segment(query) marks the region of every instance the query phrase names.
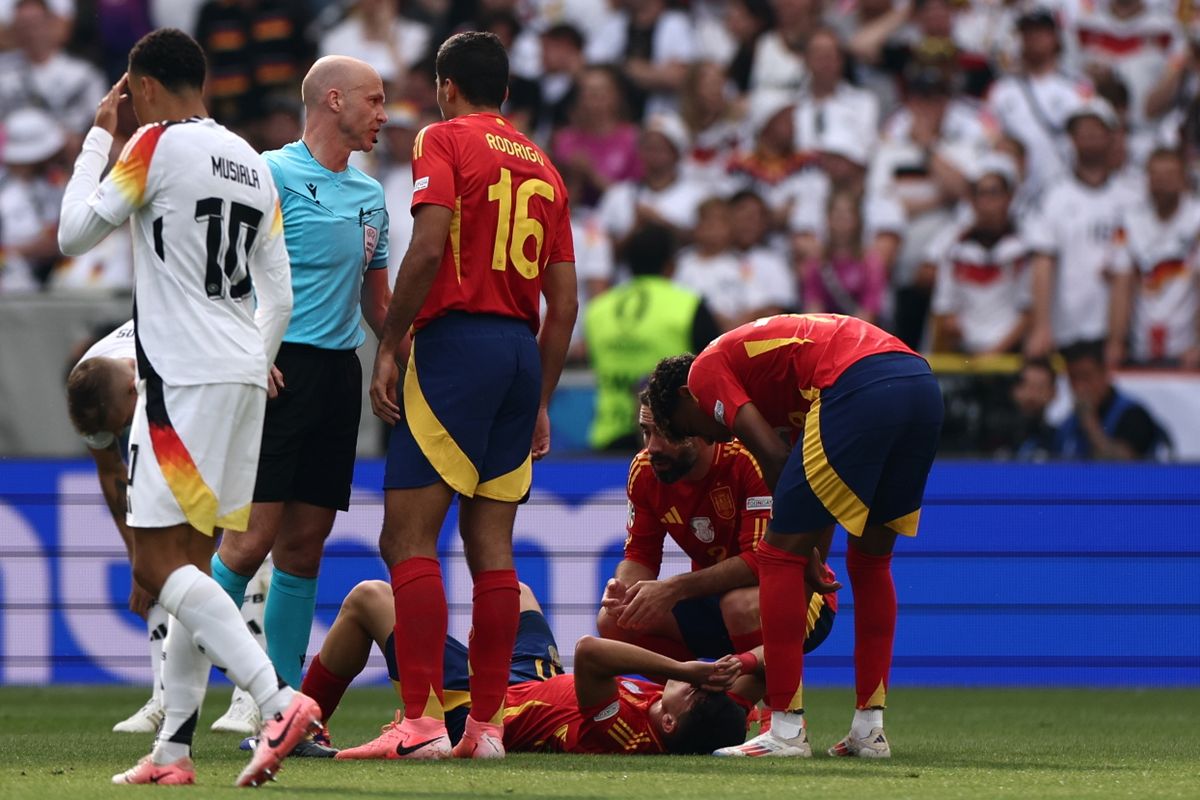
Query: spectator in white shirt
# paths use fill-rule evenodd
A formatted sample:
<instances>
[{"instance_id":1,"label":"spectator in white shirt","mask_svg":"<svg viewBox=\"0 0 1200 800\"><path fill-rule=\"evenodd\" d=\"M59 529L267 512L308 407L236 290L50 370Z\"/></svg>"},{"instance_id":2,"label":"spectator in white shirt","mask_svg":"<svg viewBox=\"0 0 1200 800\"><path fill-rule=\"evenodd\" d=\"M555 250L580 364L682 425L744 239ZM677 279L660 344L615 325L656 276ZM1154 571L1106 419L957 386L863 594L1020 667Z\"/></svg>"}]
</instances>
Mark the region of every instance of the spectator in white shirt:
<instances>
[{"instance_id":1,"label":"spectator in white shirt","mask_svg":"<svg viewBox=\"0 0 1200 800\"><path fill-rule=\"evenodd\" d=\"M1031 331L1025 346L1026 356L1037 357L1048 355L1053 349L1078 340L1106 340L1110 327L1109 283L1119 265L1114 257L1122 234L1123 208L1130 200L1124 185L1114 180L1109 157L1118 120L1108 103L1096 97L1074 112L1066 123L1075 151L1075 170L1045 192L1039 214L1027 225L1026 236L1031 249L1032 307Z\"/></svg>"},{"instance_id":2,"label":"spectator in white shirt","mask_svg":"<svg viewBox=\"0 0 1200 800\"><path fill-rule=\"evenodd\" d=\"M606 24L589 38L586 54L591 63L611 63L619 66L632 88L628 98L636 118L678 109L678 99L676 94L682 87L689 64L696 59L694 30L689 16L683 11L668 10L666 0L615 0L621 11L611 16Z\"/></svg>"},{"instance_id":3,"label":"spectator in white shirt","mask_svg":"<svg viewBox=\"0 0 1200 800\"><path fill-rule=\"evenodd\" d=\"M794 92L803 89L808 77L803 58L803 52L809 38L820 25L822 8L820 0L772 0L776 21L775 27L758 40L750 76L750 87L751 91L764 90L782 90Z\"/></svg>"},{"instance_id":4,"label":"spectator in white shirt","mask_svg":"<svg viewBox=\"0 0 1200 800\"><path fill-rule=\"evenodd\" d=\"M57 228L63 188L51 179L55 159L64 148L66 138L57 120L40 109L27 108L11 112L6 119L3 146L4 173L0 183L0 265L0 295L37 291L55 262L61 257L57 242Z\"/></svg>"},{"instance_id":5,"label":"spectator in white shirt","mask_svg":"<svg viewBox=\"0 0 1200 800\"><path fill-rule=\"evenodd\" d=\"M357 0L344 20L328 30L321 38L319 44L319 55L350 55L367 62L375 69L394 95L409 68L425 56L430 46L430 32L427 26L399 15L396 0Z\"/></svg>"},{"instance_id":6,"label":"spectator in white shirt","mask_svg":"<svg viewBox=\"0 0 1200 800\"><path fill-rule=\"evenodd\" d=\"M17 50L0 55L0 116L21 108L31 107L41 109L56 117L66 133L68 155L74 155L85 133L91 126L97 105L107 91L107 86L99 70L89 63L68 55L61 50L61 25L44 0L19 0L15 7L11 33Z\"/></svg>"},{"instance_id":7,"label":"spectator in white shirt","mask_svg":"<svg viewBox=\"0 0 1200 800\"><path fill-rule=\"evenodd\" d=\"M692 146L684 165L684 172L693 179L718 182L724 180L730 162L736 155L742 133L740 120L737 114L736 96L723 68L713 61L702 61L694 64L690 69L681 98L681 116L687 125L691 136Z\"/></svg>"},{"instance_id":8,"label":"spectator in white shirt","mask_svg":"<svg viewBox=\"0 0 1200 800\"><path fill-rule=\"evenodd\" d=\"M1175 150L1159 149L1150 156L1147 166L1148 203L1133 203L1125 209L1123 229L1125 234L1124 247L1117 253L1123 267L1131 268L1129 279L1113 282L1114 306L1122 312L1132 308L1132 360L1142 364L1180 364L1189 369L1200 368L1200 273L1197 267L1198 246L1200 242L1200 202L1187 187L1187 175L1181 155ZM1119 362L1123 353L1129 321L1127 315L1115 318L1109 346L1109 362ZM1132 298L1121 296L1131 292Z\"/></svg>"},{"instance_id":9,"label":"spectator in white shirt","mask_svg":"<svg viewBox=\"0 0 1200 800\"><path fill-rule=\"evenodd\" d=\"M1068 51L1074 54L1080 67L1097 81L1110 72L1116 75L1128 86L1131 98L1131 123L1136 130L1147 124L1146 102L1171 60L1185 55L1187 43L1179 20L1175 17L1173 6L1138 0L1109 0L1104 3L1081 3L1063 5L1071 20L1067 25Z\"/></svg>"},{"instance_id":10,"label":"spectator in white shirt","mask_svg":"<svg viewBox=\"0 0 1200 800\"><path fill-rule=\"evenodd\" d=\"M806 92L796 101L794 128L797 148L801 151L817 150L817 144L830 117L838 116L837 122L852 129L856 141L865 142L869 148L874 145L879 125L878 103L871 93L853 86L844 80L845 60L837 34L830 28L821 28L812 34L805 49L805 60L810 76Z\"/></svg>"},{"instance_id":11,"label":"spectator in white shirt","mask_svg":"<svg viewBox=\"0 0 1200 800\"><path fill-rule=\"evenodd\" d=\"M1025 14L1018 19L1021 45L1021 57L1019 69L994 83L987 100L988 108L1005 132L1020 141L1026 152L1027 182L1038 191L1053 177L1070 169L1071 153L1065 127L1067 117L1093 94L1088 81L1069 77L1060 71L1058 61L1061 48L1056 20L1049 11L1038 9Z\"/></svg>"},{"instance_id":12,"label":"spectator in white shirt","mask_svg":"<svg viewBox=\"0 0 1200 800\"><path fill-rule=\"evenodd\" d=\"M723 332L760 317L779 313L795 304L795 283L785 268L779 272L764 271L765 262L757 262L743 256L734 249L729 203L716 197L705 200L700 206L693 245L683 250L677 258L673 280L703 297Z\"/></svg>"},{"instance_id":13,"label":"spectator in white shirt","mask_svg":"<svg viewBox=\"0 0 1200 800\"><path fill-rule=\"evenodd\" d=\"M640 136L638 148L643 170L642 180L617 183L607 190L600 201L598 212L602 227L613 240L615 249L620 250L628 236L638 227L650 223L667 226L678 237L687 240L695 226L698 205L713 192L712 187L687 179L681 172L682 157L690 150L690 141L685 124L676 115L662 114L653 116L648 120Z\"/></svg>"},{"instance_id":14,"label":"spectator in white shirt","mask_svg":"<svg viewBox=\"0 0 1200 800\"><path fill-rule=\"evenodd\" d=\"M1018 175L1016 165L1006 156L994 154L985 158L971 187L969 219L951 230L931 246L931 259L937 273L932 309L935 320L935 347L939 350L977 354L1012 353L1022 342L1028 326L1028 250L1013 220L1011 208Z\"/></svg>"},{"instance_id":15,"label":"spectator in white shirt","mask_svg":"<svg viewBox=\"0 0 1200 800\"><path fill-rule=\"evenodd\" d=\"M906 223L903 236L890 276L895 287L892 331L912 348L920 348L924 339L934 274L926 266L929 246L936 236L956 221L956 205L968 195L968 171L989 148L991 132L978 111L970 104L953 96L952 62L914 63L906 73L907 99L905 105L886 123L868 175L868 196L892 198L902 206Z\"/></svg>"}]
</instances>

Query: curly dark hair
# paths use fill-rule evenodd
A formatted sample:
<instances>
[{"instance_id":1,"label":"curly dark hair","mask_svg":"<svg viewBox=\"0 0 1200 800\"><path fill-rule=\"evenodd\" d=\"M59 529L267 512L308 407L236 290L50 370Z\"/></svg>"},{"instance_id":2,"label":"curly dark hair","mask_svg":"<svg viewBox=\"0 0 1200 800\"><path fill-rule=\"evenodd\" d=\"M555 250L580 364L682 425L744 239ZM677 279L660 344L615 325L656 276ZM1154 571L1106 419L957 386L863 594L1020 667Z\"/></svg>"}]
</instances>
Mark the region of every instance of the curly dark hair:
<instances>
[{"instance_id":1,"label":"curly dark hair","mask_svg":"<svg viewBox=\"0 0 1200 800\"><path fill-rule=\"evenodd\" d=\"M746 712L725 692L702 692L693 707L679 718L677 727L671 734L663 737L663 741L668 751L673 755L707 755L720 748L741 744L746 738Z\"/></svg>"},{"instance_id":2,"label":"curly dark hair","mask_svg":"<svg viewBox=\"0 0 1200 800\"><path fill-rule=\"evenodd\" d=\"M667 437L680 438L671 428L670 420L678 407L679 399L679 390L687 384L688 375L695 356L689 353L661 359L649 377L646 389L643 394L643 401L649 406L658 427Z\"/></svg>"},{"instance_id":3,"label":"curly dark hair","mask_svg":"<svg viewBox=\"0 0 1200 800\"><path fill-rule=\"evenodd\" d=\"M199 91L203 88L206 72L205 53L194 39L182 31L172 28L157 29L143 36L132 48L129 55L129 71L156 79L171 92L178 93L186 89Z\"/></svg>"}]
</instances>

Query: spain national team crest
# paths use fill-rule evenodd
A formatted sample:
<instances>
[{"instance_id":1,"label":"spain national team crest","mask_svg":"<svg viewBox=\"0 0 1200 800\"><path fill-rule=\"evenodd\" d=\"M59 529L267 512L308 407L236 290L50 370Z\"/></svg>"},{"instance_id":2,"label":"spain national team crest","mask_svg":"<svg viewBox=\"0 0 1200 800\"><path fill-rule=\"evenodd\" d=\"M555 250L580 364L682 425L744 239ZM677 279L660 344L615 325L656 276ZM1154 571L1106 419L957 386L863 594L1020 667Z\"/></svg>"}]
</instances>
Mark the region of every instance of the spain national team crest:
<instances>
[{"instance_id":1,"label":"spain national team crest","mask_svg":"<svg viewBox=\"0 0 1200 800\"><path fill-rule=\"evenodd\" d=\"M363 225L364 239L363 238L364 249L364 266L369 266L374 256L378 242L379 234L379 229L370 225Z\"/></svg>"},{"instance_id":2,"label":"spain national team crest","mask_svg":"<svg viewBox=\"0 0 1200 800\"><path fill-rule=\"evenodd\" d=\"M729 520L733 518L736 511L736 507L731 488L727 486L721 486L710 493L710 500L716 514L722 519Z\"/></svg>"},{"instance_id":3,"label":"spain national team crest","mask_svg":"<svg viewBox=\"0 0 1200 800\"><path fill-rule=\"evenodd\" d=\"M697 517L690 520L690 526L695 537L701 542L707 544L713 542L715 538L715 531L711 519L707 517Z\"/></svg>"}]
</instances>

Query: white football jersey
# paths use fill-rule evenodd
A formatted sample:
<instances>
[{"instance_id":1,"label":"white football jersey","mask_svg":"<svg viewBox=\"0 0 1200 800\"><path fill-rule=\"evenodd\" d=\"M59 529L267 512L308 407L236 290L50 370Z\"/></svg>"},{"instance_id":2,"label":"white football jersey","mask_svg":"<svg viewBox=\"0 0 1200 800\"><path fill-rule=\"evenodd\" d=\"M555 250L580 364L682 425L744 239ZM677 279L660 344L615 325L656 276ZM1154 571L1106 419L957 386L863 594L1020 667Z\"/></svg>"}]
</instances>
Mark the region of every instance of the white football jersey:
<instances>
[{"instance_id":1,"label":"white football jersey","mask_svg":"<svg viewBox=\"0 0 1200 800\"><path fill-rule=\"evenodd\" d=\"M210 119L192 118L184 121L149 124L140 128L126 146L118 161L87 202L96 214L115 226L131 218L135 270L134 311L139 373L143 379L155 373L168 385L239 383L265 386L268 366L263 337L254 321L255 301L250 278L251 260L256 273L286 283L291 280L277 192L268 166L247 142Z\"/></svg>"},{"instance_id":2,"label":"white football jersey","mask_svg":"<svg viewBox=\"0 0 1200 800\"><path fill-rule=\"evenodd\" d=\"M1125 245L1119 256L1135 271L1138 284L1132 329L1133 355L1136 360L1147 361L1178 358L1196 343L1198 303L1196 264L1197 248L1200 243L1200 201L1185 195L1175 214L1168 220L1160 219L1150 204L1138 204L1129 208L1125 216Z\"/></svg>"},{"instance_id":3,"label":"white football jersey","mask_svg":"<svg viewBox=\"0 0 1200 800\"><path fill-rule=\"evenodd\" d=\"M80 359L79 364L94 358L136 359L135 336L134 321L130 320L115 329L93 344Z\"/></svg>"},{"instance_id":4,"label":"white football jersey","mask_svg":"<svg viewBox=\"0 0 1200 800\"><path fill-rule=\"evenodd\" d=\"M1054 341L1060 346L1083 340L1097 340L1107 337L1109 321L1109 274L1122 271L1125 267L1116 256L1119 249L1123 209L1130 201L1126 184L1112 178L1100 187L1088 186L1072 175L1053 185L1044 196L1040 210L1029 222L1024 232L1031 251L1056 257L1057 263L1053 310Z\"/></svg>"},{"instance_id":5,"label":"white football jersey","mask_svg":"<svg viewBox=\"0 0 1200 800\"><path fill-rule=\"evenodd\" d=\"M933 313L940 315L956 315L961 327L964 347L970 354L993 350L1017 325L1030 300L1029 293L1028 248L1015 229L1010 230L993 243L986 244L975 234L972 223L954 229L931 247L931 260L938 268L932 304Z\"/></svg>"}]
</instances>

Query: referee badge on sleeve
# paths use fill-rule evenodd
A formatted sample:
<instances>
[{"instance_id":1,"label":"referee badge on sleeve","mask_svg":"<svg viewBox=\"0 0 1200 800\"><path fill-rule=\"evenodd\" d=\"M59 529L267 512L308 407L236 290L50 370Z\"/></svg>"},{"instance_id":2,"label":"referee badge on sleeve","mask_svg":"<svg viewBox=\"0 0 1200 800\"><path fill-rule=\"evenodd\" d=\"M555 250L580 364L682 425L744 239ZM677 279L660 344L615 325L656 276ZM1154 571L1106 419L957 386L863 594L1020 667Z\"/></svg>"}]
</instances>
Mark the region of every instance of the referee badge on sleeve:
<instances>
[{"instance_id":1,"label":"referee badge on sleeve","mask_svg":"<svg viewBox=\"0 0 1200 800\"><path fill-rule=\"evenodd\" d=\"M363 242L364 250L364 265L369 265L373 258L378 243L379 233L379 229L373 226L363 224L363 234L364 238Z\"/></svg>"}]
</instances>

